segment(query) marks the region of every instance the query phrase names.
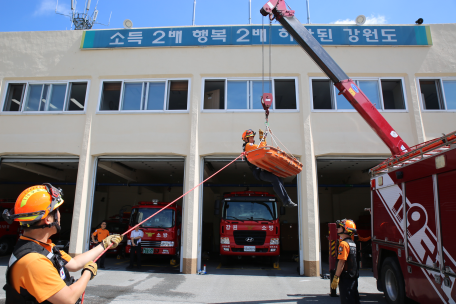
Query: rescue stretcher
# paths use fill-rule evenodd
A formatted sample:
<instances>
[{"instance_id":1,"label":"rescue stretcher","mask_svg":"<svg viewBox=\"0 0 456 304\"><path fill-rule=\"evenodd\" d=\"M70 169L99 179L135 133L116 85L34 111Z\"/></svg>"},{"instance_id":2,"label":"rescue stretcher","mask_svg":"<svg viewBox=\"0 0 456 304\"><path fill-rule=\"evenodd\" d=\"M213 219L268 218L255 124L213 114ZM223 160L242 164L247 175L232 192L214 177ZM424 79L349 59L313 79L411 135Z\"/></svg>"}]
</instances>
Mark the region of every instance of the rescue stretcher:
<instances>
[{"instance_id":1,"label":"rescue stretcher","mask_svg":"<svg viewBox=\"0 0 456 304\"><path fill-rule=\"evenodd\" d=\"M297 160L298 159L292 157L285 152L278 148L271 146L266 146L261 148L250 151L246 153L247 160L254 165L260 168L270 172L274 174L279 177L283 178L298 175L302 170L302 163Z\"/></svg>"}]
</instances>

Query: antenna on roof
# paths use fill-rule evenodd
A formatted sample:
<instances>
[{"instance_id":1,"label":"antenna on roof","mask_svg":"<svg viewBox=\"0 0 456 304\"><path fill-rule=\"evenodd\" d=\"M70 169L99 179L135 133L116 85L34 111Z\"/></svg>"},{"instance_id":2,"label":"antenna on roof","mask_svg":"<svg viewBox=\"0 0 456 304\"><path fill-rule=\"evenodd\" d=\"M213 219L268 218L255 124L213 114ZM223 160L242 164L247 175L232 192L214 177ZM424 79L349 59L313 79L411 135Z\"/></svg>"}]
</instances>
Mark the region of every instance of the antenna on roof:
<instances>
[{"instance_id":1,"label":"antenna on roof","mask_svg":"<svg viewBox=\"0 0 456 304\"><path fill-rule=\"evenodd\" d=\"M108 25L96 22L97 17L99 12L97 9L98 4L98 0L97 1L95 8L92 14L89 14L91 4L91 0L87 0L85 10L83 13L79 13L76 9L77 5L77 0L71 0L71 15L69 12L63 13L58 11L58 0L57 1L55 12L56 13L70 18L72 26L76 30L83 30L90 29L96 24L98 24L106 26L110 26L110 21L112 14L112 10L110 15Z\"/></svg>"}]
</instances>

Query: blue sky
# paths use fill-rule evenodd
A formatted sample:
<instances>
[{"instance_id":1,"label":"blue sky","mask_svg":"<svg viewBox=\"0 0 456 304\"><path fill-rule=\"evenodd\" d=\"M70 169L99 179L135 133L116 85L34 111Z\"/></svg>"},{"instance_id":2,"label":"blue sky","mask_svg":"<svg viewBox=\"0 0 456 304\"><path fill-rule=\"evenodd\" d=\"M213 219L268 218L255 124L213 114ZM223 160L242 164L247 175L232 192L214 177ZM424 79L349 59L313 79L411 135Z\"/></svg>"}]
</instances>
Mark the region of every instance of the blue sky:
<instances>
[{"instance_id":1,"label":"blue sky","mask_svg":"<svg viewBox=\"0 0 456 304\"><path fill-rule=\"evenodd\" d=\"M351 23L360 13L367 17L367 23L376 24L412 24L419 18L423 18L425 24L436 23L456 23L456 0L383 0L379 1L367 0L310 0L310 9L311 23L318 24L341 23ZM115 28L122 28L124 19L132 19L134 27L186 26L192 24L193 0L99 0L98 5L99 14L97 21L107 24L112 11L110 26L95 25L94 29ZM55 14L57 0L0 0L0 31L28 31L69 30L71 25L68 17ZM196 25L215 25L248 24L248 0L197 0L196 9ZM303 23L307 22L306 0L287 0L288 5L296 11L297 18ZM252 24L261 24L262 20L259 10L268 0L252 0ZM59 0L58 11L63 12L68 12L70 7L70 0ZM77 9L81 12L85 6L85 0L78 0ZM92 0L90 13L92 13L97 0Z\"/></svg>"}]
</instances>

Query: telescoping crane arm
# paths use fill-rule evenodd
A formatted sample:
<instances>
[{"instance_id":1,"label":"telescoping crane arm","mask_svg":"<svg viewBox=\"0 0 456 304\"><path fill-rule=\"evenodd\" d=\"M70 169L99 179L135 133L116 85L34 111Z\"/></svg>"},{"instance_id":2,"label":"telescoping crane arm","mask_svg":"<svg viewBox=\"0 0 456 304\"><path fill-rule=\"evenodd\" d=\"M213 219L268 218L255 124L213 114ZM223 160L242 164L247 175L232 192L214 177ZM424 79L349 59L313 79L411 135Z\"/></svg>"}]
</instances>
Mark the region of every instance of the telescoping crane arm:
<instances>
[{"instance_id":1,"label":"telescoping crane arm","mask_svg":"<svg viewBox=\"0 0 456 304\"><path fill-rule=\"evenodd\" d=\"M388 147L393 155L401 155L411 150L408 146L379 112L362 91L356 85L354 81L350 79L318 42L299 21L294 15L295 10L288 10L284 0L270 0L264 5L260 11L263 16L269 16L271 20L276 19L291 35L321 69L334 83L341 93L351 104Z\"/></svg>"}]
</instances>

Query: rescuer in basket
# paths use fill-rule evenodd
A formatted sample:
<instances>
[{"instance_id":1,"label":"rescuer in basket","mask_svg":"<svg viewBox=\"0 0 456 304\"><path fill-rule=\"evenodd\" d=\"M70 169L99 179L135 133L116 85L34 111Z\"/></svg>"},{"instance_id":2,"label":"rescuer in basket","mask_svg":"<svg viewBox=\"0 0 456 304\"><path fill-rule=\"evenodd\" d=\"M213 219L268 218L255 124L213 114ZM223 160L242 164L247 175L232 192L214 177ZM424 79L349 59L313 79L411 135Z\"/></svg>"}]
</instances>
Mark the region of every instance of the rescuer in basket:
<instances>
[{"instance_id":1,"label":"rescuer in basket","mask_svg":"<svg viewBox=\"0 0 456 304\"><path fill-rule=\"evenodd\" d=\"M337 228L337 232L340 237L338 252L338 261L335 275L331 284L331 288L335 290L339 284L339 290L341 303L345 304L360 303L358 289L358 282L359 272L357 258L356 245L351 236L356 233L356 225L352 220L344 219L340 221L336 221Z\"/></svg>"},{"instance_id":2,"label":"rescuer in basket","mask_svg":"<svg viewBox=\"0 0 456 304\"><path fill-rule=\"evenodd\" d=\"M3 288L6 292L6 304L61 303L80 303L80 299L89 281L97 275L97 265L92 261L110 245L115 248L122 239L121 235L112 235L105 238L101 244L89 251L72 258L66 253L57 249L49 237L60 232L60 214L58 208L64 203L62 190L54 187L50 184L44 184L27 188L19 196L12 210L3 212L3 218L8 222L18 221L24 230L24 234L19 239L10 258L6 274L6 284ZM75 272L82 269L80 280L75 281L70 275L69 271Z\"/></svg>"},{"instance_id":3,"label":"rescuer in basket","mask_svg":"<svg viewBox=\"0 0 456 304\"><path fill-rule=\"evenodd\" d=\"M248 165L252 172L254 176L257 180L271 183L275 192L279 197L285 207L293 207L297 206L289 197L282 182L279 177L278 177L272 173L258 167L252 164L246 159ZM253 130L249 129L242 134L242 140L244 141L243 148L244 152L246 152L260 148L266 146L266 139L264 135L263 130L259 129L259 137L260 141L261 141L259 145L255 145L255 141L254 137L256 133Z\"/></svg>"}]
</instances>

